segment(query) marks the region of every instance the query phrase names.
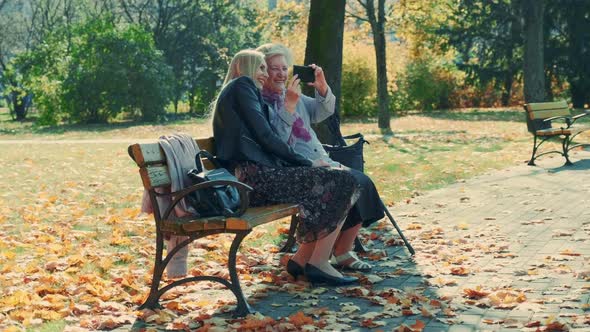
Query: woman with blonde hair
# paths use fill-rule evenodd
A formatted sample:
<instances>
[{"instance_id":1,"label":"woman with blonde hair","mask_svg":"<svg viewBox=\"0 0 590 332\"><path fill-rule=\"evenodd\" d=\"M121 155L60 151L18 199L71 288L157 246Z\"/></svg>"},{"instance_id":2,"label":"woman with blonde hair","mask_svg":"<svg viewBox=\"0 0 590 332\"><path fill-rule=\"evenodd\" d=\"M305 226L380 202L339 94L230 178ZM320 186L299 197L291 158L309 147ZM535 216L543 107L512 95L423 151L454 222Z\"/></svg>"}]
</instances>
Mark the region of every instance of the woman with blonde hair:
<instances>
[{"instance_id":1,"label":"woman with blonde hair","mask_svg":"<svg viewBox=\"0 0 590 332\"><path fill-rule=\"evenodd\" d=\"M288 143L295 151L310 159L321 160L335 167L347 170L353 175L361 187L361 195L350 212L342 228L341 234L335 245L332 260L335 265L347 269L365 271L371 270L372 266L368 263L359 259L352 250L355 239L362 225L368 226L384 217L384 213L379 195L374 184L370 178L362 172L344 167L330 158L310 125L321 122L334 114L336 99L326 81L322 68L314 64L310 65L315 75L315 82L306 84L314 88L316 94L313 98L301 94L298 76L288 80L288 71L292 64L292 52L282 44L270 43L256 48L264 54L269 76L262 90L263 99L271 106L270 116L271 125L284 142Z\"/></svg>"},{"instance_id":2,"label":"woman with blonde hair","mask_svg":"<svg viewBox=\"0 0 590 332\"><path fill-rule=\"evenodd\" d=\"M263 101L260 90L268 78L263 54L253 50L245 50L237 53L232 60L223 87L216 100L213 115L213 127L217 156L224 166L234 173L238 179L254 188L250 198L251 205L255 206L282 203L298 203L301 207L299 214L300 220L297 236L300 243L299 248L287 265L287 271L296 278L304 274L311 283L326 283L330 285L343 285L357 282L358 278L343 275L330 265L329 259L336 239L349 210L358 196L358 183L348 172L322 167L328 165L320 161L307 158L296 152L276 135L269 123L269 109Z\"/></svg>"}]
</instances>

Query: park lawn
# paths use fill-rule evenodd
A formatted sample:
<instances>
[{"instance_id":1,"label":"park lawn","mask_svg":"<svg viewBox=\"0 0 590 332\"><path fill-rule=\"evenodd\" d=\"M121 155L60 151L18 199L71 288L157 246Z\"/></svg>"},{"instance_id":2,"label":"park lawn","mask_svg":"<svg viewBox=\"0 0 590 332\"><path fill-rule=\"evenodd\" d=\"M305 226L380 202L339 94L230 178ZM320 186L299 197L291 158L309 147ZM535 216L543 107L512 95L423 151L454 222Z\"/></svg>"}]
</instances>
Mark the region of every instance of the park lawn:
<instances>
[{"instance_id":1,"label":"park lawn","mask_svg":"<svg viewBox=\"0 0 590 332\"><path fill-rule=\"evenodd\" d=\"M5 308L0 317L0 329L12 325L54 330L61 326L71 325L89 328L106 327L116 310L119 322L134 319L136 306L147 293L154 250L153 218L139 213L142 190L137 168L127 155L126 147L137 139L155 139L160 135L177 131L187 132L195 136L209 136L211 132L209 124L202 120L178 122L166 125L116 125L40 128L24 133L26 125L10 124L11 130L0 129L0 166L3 171L0 177L0 241L0 308ZM343 134L362 132L371 143L365 147L366 171L373 179L394 216L396 205L409 203L413 197L426 191L490 171L525 163L529 157L532 140L518 110L471 111L466 112L434 113L397 118L391 121L395 136L385 137L377 134L376 123L351 122L343 124ZM242 251L257 252L276 252L281 233L288 227L288 219L256 232L246 239ZM229 245L229 238L221 236L222 241L204 243L207 260L222 263L225 257L221 250Z\"/></svg>"}]
</instances>

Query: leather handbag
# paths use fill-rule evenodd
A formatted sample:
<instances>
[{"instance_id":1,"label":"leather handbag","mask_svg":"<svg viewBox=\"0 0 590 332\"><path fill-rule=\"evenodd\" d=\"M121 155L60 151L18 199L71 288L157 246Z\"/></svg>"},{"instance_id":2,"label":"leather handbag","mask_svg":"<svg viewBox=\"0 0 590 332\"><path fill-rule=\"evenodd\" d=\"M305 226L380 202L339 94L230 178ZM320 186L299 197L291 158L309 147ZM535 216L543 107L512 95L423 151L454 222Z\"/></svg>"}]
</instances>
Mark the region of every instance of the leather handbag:
<instances>
[{"instance_id":1,"label":"leather handbag","mask_svg":"<svg viewBox=\"0 0 590 332\"><path fill-rule=\"evenodd\" d=\"M226 184L213 186L192 192L186 198L187 202L194 208L200 218L216 216L235 217L240 215L244 212L241 206L240 192L237 187ZM195 157L197 168L189 170L187 174L194 184L198 184L210 181L229 181L238 182L237 178L226 169L221 167L219 163L210 153L205 150L200 150ZM204 170L201 161L201 156L206 157L217 168L210 170Z\"/></svg>"},{"instance_id":2,"label":"leather handbag","mask_svg":"<svg viewBox=\"0 0 590 332\"><path fill-rule=\"evenodd\" d=\"M357 139L357 141L350 145L328 145L324 144L323 146L331 159L353 169L364 172L364 165L363 148L365 143L369 144L361 133L358 133L353 135L344 136L343 139Z\"/></svg>"}]
</instances>

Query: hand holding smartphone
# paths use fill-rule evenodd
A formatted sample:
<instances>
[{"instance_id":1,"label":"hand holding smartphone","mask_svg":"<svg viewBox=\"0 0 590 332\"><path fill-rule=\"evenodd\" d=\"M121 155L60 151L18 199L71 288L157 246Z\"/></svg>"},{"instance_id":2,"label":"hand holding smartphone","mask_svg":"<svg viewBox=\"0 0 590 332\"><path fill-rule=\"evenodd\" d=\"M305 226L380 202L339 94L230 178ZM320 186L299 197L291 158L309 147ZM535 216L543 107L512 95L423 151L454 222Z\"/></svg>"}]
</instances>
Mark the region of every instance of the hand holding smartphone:
<instances>
[{"instance_id":1,"label":"hand holding smartphone","mask_svg":"<svg viewBox=\"0 0 590 332\"><path fill-rule=\"evenodd\" d=\"M315 71L312 67L306 66L294 65L293 68L293 75L297 75L301 82L305 82L306 83L311 82L311 83L315 82Z\"/></svg>"}]
</instances>

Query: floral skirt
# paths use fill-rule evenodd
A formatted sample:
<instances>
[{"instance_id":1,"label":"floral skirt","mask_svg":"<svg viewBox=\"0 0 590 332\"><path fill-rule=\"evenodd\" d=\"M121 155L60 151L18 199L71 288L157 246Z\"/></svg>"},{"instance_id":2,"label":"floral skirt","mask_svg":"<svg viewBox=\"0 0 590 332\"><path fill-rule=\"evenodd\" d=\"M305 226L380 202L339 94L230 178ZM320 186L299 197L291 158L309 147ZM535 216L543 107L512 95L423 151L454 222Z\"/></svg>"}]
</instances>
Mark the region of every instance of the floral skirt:
<instances>
[{"instance_id":1,"label":"floral skirt","mask_svg":"<svg viewBox=\"0 0 590 332\"><path fill-rule=\"evenodd\" d=\"M311 242L322 238L335 230L344 219L359 195L359 185L355 178L347 171L318 167L298 167L270 168L250 162L241 162L235 169L235 174L239 181L249 185L254 188L250 196L250 205L255 206L284 203L295 203L301 206L299 216L301 221L297 231L297 237L300 242Z\"/></svg>"}]
</instances>

